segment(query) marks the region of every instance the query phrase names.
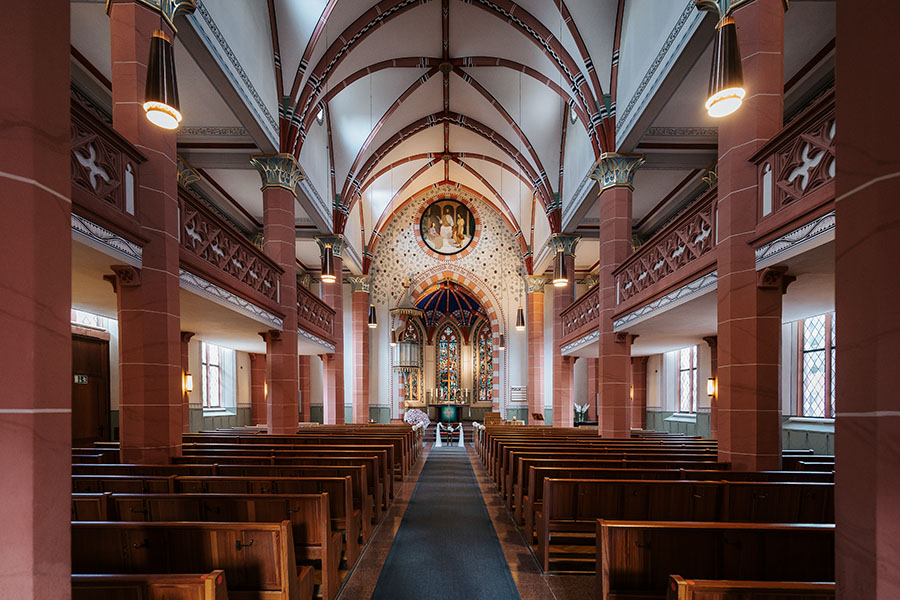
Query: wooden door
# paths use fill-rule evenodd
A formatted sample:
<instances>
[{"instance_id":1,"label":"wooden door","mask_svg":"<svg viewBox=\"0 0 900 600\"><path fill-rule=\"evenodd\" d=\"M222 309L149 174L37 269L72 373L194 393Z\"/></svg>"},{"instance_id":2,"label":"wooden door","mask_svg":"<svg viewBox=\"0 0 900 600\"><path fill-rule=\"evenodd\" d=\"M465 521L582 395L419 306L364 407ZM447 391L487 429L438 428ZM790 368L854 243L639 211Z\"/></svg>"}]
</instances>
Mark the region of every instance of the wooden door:
<instances>
[{"instance_id":1,"label":"wooden door","mask_svg":"<svg viewBox=\"0 0 900 600\"><path fill-rule=\"evenodd\" d=\"M100 339L73 334L72 431L73 447L89 447L96 441L110 441L109 414L110 410L109 377L109 341Z\"/></svg>"}]
</instances>

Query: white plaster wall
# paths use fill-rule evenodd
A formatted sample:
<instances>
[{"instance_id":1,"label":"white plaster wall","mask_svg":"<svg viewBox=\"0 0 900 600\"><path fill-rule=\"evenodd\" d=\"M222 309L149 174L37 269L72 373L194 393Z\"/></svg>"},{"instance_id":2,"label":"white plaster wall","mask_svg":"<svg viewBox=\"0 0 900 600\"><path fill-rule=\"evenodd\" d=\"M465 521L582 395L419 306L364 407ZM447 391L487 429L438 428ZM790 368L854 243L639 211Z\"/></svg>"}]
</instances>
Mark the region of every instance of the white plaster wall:
<instances>
[{"instance_id":1,"label":"white plaster wall","mask_svg":"<svg viewBox=\"0 0 900 600\"><path fill-rule=\"evenodd\" d=\"M390 334L392 328L397 326L391 322L388 306L376 306L376 316L380 325L370 335L368 363L369 367L369 396L370 406L389 406L390 390L391 362Z\"/></svg>"},{"instance_id":2,"label":"white plaster wall","mask_svg":"<svg viewBox=\"0 0 900 600\"><path fill-rule=\"evenodd\" d=\"M709 346L704 341L697 345L698 368L697 379L697 402L698 412L708 411L711 405L710 398L707 393L707 382L710 376L711 368L711 354Z\"/></svg>"},{"instance_id":3,"label":"white plaster wall","mask_svg":"<svg viewBox=\"0 0 900 600\"><path fill-rule=\"evenodd\" d=\"M308 180L324 199L333 198L333 193L331 189L329 160L326 123L324 121L321 125L314 121L307 133L299 158L299 163ZM354 230L347 228L348 236L354 236Z\"/></svg>"},{"instance_id":4,"label":"white plaster wall","mask_svg":"<svg viewBox=\"0 0 900 600\"><path fill-rule=\"evenodd\" d=\"M107 319L107 330L110 334L109 347L109 371L110 393L110 410L116 411L119 410L120 396L119 352L118 321L114 319Z\"/></svg>"},{"instance_id":5,"label":"white plaster wall","mask_svg":"<svg viewBox=\"0 0 900 600\"><path fill-rule=\"evenodd\" d=\"M662 390L663 368L663 354L656 354L648 357L647 370L647 409L662 410L663 403Z\"/></svg>"},{"instance_id":6,"label":"white plaster wall","mask_svg":"<svg viewBox=\"0 0 900 600\"><path fill-rule=\"evenodd\" d=\"M583 405L591 403L588 393L588 358L580 358L575 362L574 369L574 403Z\"/></svg>"},{"instance_id":7,"label":"white plaster wall","mask_svg":"<svg viewBox=\"0 0 900 600\"><path fill-rule=\"evenodd\" d=\"M251 369L249 352L235 351L236 375L236 404L238 407L243 406L249 406L251 403Z\"/></svg>"},{"instance_id":8,"label":"white plaster wall","mask_svg":"<svg viewBox=\"0 0 900 600\"><path fill-rule=\"evenodd\" d=\"M565 158L563 178L563 187L561 193L563 211L565 215L568 208L585 177L589 175L589 171L594 164L594 152L588 135L580 121L573 124L570 119L567 128L565 146ZM590 180L586 185L590 188ZM539 240L535 239L536 245Z\"/></svg>"},{"instance_id":9,"label":"white plaster wall","mask_svg":"<svg viewBox=\"0 0 900 600\"><path fill-rule=\"evenodd\" d=\"M780 383L780 391L782 414L786 416L797 416L797 390L799 375L798 355L799 333L799 321L782 324Z\"/></svg>"},{"instance_id":10,"label":"white plaster wall","mask_svg":"<svg viewBox=\"0 0 900 600\"><path fill-rule=\"evenodd\" d=\"M310 356L310 389L311 401L310 405L322 406L324 397L324 373L322 359L318 356Z\"/></svg>"}]
</instances>

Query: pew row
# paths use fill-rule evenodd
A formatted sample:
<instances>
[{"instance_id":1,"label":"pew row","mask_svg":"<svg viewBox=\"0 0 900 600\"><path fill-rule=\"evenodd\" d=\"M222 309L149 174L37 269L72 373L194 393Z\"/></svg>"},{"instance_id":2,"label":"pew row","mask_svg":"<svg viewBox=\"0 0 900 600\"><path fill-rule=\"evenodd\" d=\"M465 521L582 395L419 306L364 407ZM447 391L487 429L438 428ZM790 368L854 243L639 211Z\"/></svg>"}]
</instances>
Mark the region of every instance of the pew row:
<instances>
[{"instance_id":1,"label":"pew row","mask_svg":"<svg viewBox=\"0 0 900 600\"><path fill-rule=\"evenodd\" d=\"M695 580L683 578L677 575L671 575L666 600L833 600L835 596L835 583L828 583L740 581Z\"/></svg>"},{"instance_id":2,"label":"pew row","mask_svg":"<svg viewBox=\"0 0 900 600\"><path fill-rule=\"evenodd\" d=\"M204 574L151 574L129 575L72 575L71 600L228 600L224 570L215 570Z\"/></svg>"}]
</instances>

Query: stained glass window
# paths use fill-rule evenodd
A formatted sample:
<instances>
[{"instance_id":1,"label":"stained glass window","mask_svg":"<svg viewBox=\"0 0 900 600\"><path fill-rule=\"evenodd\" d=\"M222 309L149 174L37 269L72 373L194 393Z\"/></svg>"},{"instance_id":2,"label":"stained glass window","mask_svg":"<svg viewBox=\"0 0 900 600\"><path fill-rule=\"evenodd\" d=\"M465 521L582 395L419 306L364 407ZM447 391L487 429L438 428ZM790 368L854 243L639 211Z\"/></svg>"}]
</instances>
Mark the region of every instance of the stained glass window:
<instances>
[{"instance_id":1,"label":"stained glass window","mask_svg":"<svg viewBox=\"0 0 900 600\"><path fill-rule=\"evenodd\" d=\"M452 326L447 325L442 328L438 342L437 353L438 401L443 401L455 399L459 384L460 338L458 333Z\"/></svg>"},{"instance_id":2,"label":"stained glass window","mask_svg":"<svg viewBox=\"0 0 900 600\"><path fill-rule=\"evenodd\" d=\"M493 375L493 350L492 331L489 324L485 322L480 326L476 339L476 356L473 362L474 370L474 379L476 383L477 390L476 395L476 401L492 401Z\"/></svg>"},{"instance_id":3,"label":"stained glass window","mask_svg":"<svg viewBox=\"0 0 900 600\"><path fill-rule=\"evenodd\" d=\"M678 350L677 355L679 368L678 373L678 384L679 412L691 413L696 411L697 379L697 346L692 346Z\"/></svg>"},{"instance_id":4,"label":"stained glass window","mask_svg":"<svg viewBox=\"0 0 900 600\"><path fill-rule=\"evenodd\" d=\"M834 363L836 354L835 347L835 321L833 313L809 318L801 322L802 345L801 350L801 399L800 406L802 416L808 417L833 418L835 407L834 397L835 385Z\"/></svg>"}]
</instances>

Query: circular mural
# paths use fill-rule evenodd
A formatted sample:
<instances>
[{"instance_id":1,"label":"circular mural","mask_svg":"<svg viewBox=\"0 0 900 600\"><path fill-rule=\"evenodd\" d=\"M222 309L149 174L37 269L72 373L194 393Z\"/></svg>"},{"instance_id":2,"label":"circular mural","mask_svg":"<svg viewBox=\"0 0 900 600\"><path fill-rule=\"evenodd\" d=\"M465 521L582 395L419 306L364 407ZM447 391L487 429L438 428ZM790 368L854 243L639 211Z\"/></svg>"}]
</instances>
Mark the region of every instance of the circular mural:
<instances>
[{"instance_id":1,"label":"circular mural","mask_svg":"<svg viewBox=\"0 0 900 600\"><path fill-rule=\"evenodd\" d=\"M441 255L454 255L466 249L473 240L476 228L475 218L467 206L457 200L444 199L433 202L426 208L420 220L420 236L428 248Z\"/></svg>"}]
</instances>

